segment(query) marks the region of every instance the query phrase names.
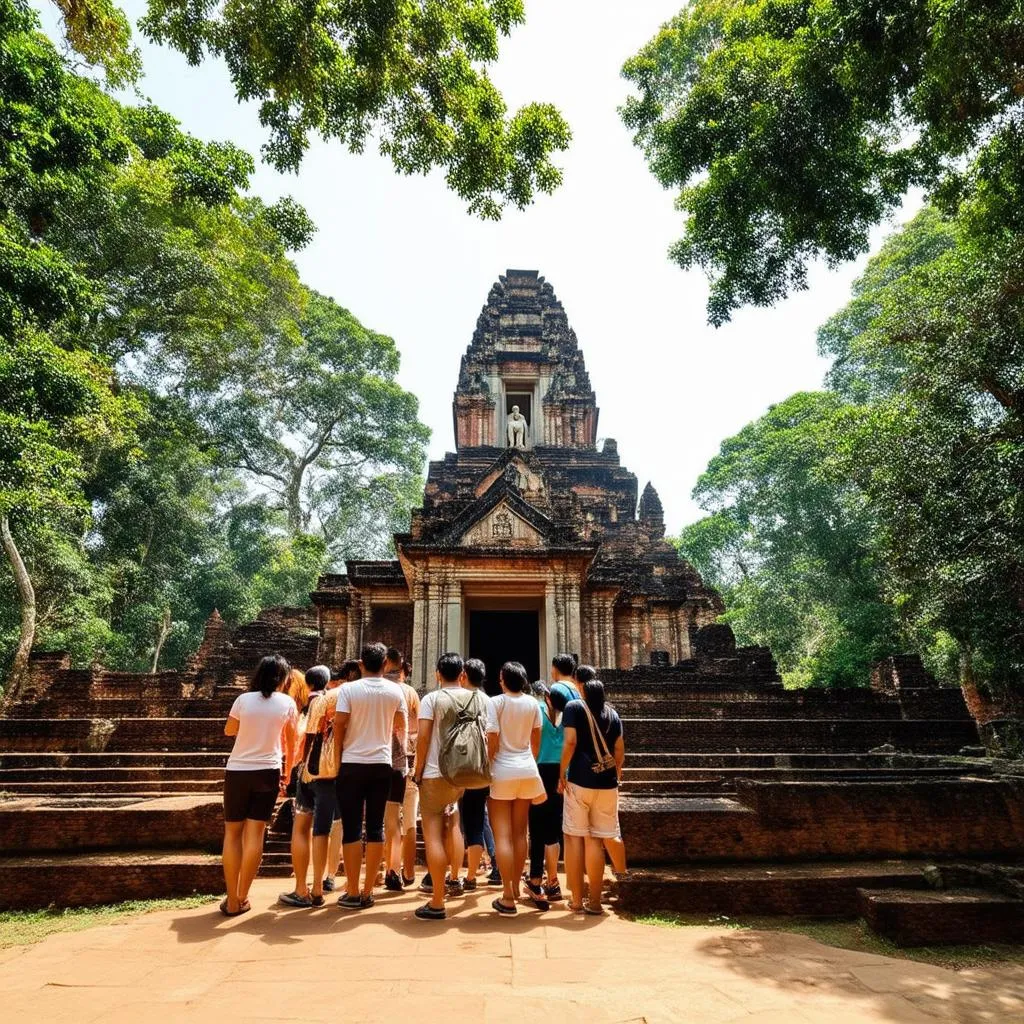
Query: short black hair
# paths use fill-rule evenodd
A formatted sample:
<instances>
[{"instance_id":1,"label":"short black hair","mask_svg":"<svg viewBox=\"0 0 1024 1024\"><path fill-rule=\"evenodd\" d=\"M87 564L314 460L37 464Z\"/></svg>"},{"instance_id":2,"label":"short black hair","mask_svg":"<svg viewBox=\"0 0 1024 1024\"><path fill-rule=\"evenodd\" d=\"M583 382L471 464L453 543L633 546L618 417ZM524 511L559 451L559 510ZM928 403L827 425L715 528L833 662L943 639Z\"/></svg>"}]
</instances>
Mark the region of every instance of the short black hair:
<instances>
[{"instance_id":1,"label":"short black hair","mask_svg":"<svg viewBox=\"0 0 1024 1024\"><path fill-rule=\"evenodd\" d=\"M386 653L387 660L401 667L404 659L404 655L397 647L389 646Z\"/></svg>"},{"instance_id":2,"label":"short black hair","mask_svg":"<svg viewBox=\"0 0 1024 1024\"><path fill-rule=\"evenodd\" d=\"M413 669L412 663L408 660L402 660L402 670L407 678L411 678Z\"/></svg>"},{"instance_id":3,"label":"short black hair","mask_svg":"<svg viewBox=\"0 0 1024 1024\"><path fill-rule=\"evenodd\" d=\"M597 678L597 672L595 668L589 665L578 665L573 674L575 680L581 687L589 681Z\"/></svg>"},{"instance_id":4,"label":"short black hair","mask_svg":"<svg viewBox=\"0 0 1024 1024\"><path fill-rule=\"evenodd\" d=\"M358 661L354 659L347 659L332 675L332 679L340 679L343 681L349 681L353 676L357 678L361 675L361 669Z\"/></svg>"},{"instance_id":5,"label":"short black hair","mask_svg":"<svg viewBox=\"0 0 1024 1024\"><path fill-rule=\"evenodd\" d=\"M279 654L265 656L259 664L250 683L249 691L259 691L267 700L274 693L289 673L290 667L287 661Z\"/></svg>"},{"instance_id":6,"label":"short black hair","mask_svg":"<svg viewBox=\"0 0 1024 1024\"><path fill-rule=\"evenodd\" d=\"M546 683L542 680L537 680L533 682L531 689L533 696L542 699L550 696L550 690Z\"/></svg>"},{"instance_id":7,"label":"short black hair","mask_svg":"<svg viewBox=\"0 0 1024 1024\"><path fill-rule=\"evenodd\" d=\"M509 661L503 664L500 672L502 681L508 690L514 692L525 692L529 686L529 680L524 666L518 662Z\"/></svg>"},{"instance_id":8,"label":"short black hair","mask_svg":"<svg viewBox=\"0 0 1024 1024\"><path fill-rule=\"evenodd\" d=\"M468 658L464 664L464 670L468 680L474 687L479 688L485 684L486 680L486 666L482 660L475 658Z\"/></svg>"},{"instance_id":9,"label":"short black hair","mask_svg":"<svg viewBox=\"0 0 1024 1024\"><path fill-rule=\"evenodd\" d=\"M554 656L551 663L553 668L557 669L561 673L566 676L572 676L577 666L577 662L575 656L568 653L559 653Z\"/></svg>"},{"instance_id":10,"label":"short black hair","mask_svg":"<svg viewBox=\"0 0 1024 1024\"><path fill-rule=\"evenodd\" d=\"M445 681L451 683L457 681L463 670L464 664L461 655L456 652L444 652L438 660L436 667L438 672Z\"/></svg>"},{"instance_id":11,"label":"short black hair","mask_svg":"<svg viewBox=\"0 0 1024 1024\"><path fill-rule=\"evenodd\" d=\"M329 668L324 665L316 665L309 669L305 674L305 680L308 687L311 692L316 692L325 689L331 678L331 673Z\"/></svg>"},{"instance_id":12,"label":"short black hair","mask_svg":"<svg viewBox=\"0 0 1024 1024\"><path fill-rule=\"evenodd\" d=\"M378 673L382 668L387 657L387 649L383 643L377 642L365 645L362 649L360 655L360 660L364 668L371 673Z\"/></svg>"}]
</instances>

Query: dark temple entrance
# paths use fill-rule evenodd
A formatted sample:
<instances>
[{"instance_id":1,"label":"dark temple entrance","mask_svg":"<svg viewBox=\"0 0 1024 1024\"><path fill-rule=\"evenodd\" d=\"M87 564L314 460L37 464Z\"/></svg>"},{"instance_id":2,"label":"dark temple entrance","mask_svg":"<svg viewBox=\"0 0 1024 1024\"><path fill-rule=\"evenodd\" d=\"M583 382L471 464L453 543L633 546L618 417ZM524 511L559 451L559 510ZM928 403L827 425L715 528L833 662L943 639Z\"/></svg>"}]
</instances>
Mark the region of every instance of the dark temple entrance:
<instances>
[{"instance_id":1,"label":"dark temple entrance","mask_svg":"<svg viewBox=\"0 0 1024 1024\"><path fill-rule=\"evenodd\" d=\"M502 664L507 661L518 661L524 664L530 682L540 678L539 633L539 613L535 610L523 610L475 611L469 612L469 656L482 660L487 667L487 692L493 695L500 692L499 671Z\"/></svg>"}]
</instances>

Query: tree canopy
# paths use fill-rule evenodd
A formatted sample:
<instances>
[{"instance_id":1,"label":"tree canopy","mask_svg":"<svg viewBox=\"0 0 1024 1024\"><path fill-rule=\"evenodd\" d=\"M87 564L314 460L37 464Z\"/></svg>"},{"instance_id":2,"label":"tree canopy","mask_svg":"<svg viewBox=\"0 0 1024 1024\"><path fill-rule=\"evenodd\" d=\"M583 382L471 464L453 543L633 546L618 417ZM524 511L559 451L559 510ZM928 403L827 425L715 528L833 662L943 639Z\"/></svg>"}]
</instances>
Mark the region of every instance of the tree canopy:
<instances>
[{"instance_id":1,"label":"tree canopy","mask_svg":"<svg viewBox=\"0 0 1024 1024\"><path fill-rule=\"evenodd\" d=\"M198 641L206 617L217 606L228 621L242 621L266 604L305 602L319 572L368 541L380 549L388 524L401 525L422 463L426 438L414 398L395 384L399 356L393 341L362 326L353 315L303 286L288 254L311 238L313 227L303 208L288 198L269 206L248 191L253 159L230 143L201 142L152 105L124 106L75 69L39 31L35 14L21 0L0 0L0 46L7 57L1 68L0 112L9 128L0 140L0 521L6 565L0 576L0 658L22 672L31 645L66 648L79 664L99 657L115 667L151 668L180 663ZM250 479L226 420L245 408L246 443L264 445L284 466L292 444L305 452L298 513ZM305 437L321 449L314 458L299 444Z\"/></svg>"},{"instance_id":2,"label":"tree canopy","mask_svg":"<svg viewBox=\"0 0 1024 1024\"><path fill-rule=\"evenodd\" d=\"M720 324L741 304L768 305L805 284L809 260L819 257L834 265L867 250L869 230L898 205L911 185L930 189L947 214L954 211L970 182L963 163L980 155L989 176L1020 169L1019 123L1024 93L1024 38L1019 0L998 0L981 4L902 0L695 0L671 20L622 70L639 93L627 99L621 113L661 184L678 190L677 206L686 214L685 235L672 249L672 258L683 267L699 266L713 278L708 310L710 321Z\"/></svg>"}]
</instances>

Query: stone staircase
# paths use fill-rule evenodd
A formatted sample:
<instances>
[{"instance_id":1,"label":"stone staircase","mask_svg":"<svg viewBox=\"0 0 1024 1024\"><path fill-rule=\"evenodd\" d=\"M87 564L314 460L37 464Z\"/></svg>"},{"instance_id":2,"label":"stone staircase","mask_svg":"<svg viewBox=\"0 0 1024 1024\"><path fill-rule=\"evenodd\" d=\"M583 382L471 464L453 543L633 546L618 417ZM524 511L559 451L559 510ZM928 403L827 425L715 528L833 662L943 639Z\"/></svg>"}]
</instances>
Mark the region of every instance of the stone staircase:
<instances>
[{"instance_id":1,"label":"stone staircase","mask_svg":"<svg viewBox=\"0 0 1024 1024\"><path fill-rule=\"evenodd\" d=\"M964 747L976 752L979 734L959 692L928 685L884 690L786 691L771 679L746 675L739 683L713 669L699 674L682 667L603 673L609 696L624 720L628 754L621 801L622 828L633 864L649 865L618 896L624 908L695 906L722 914L753 906L772 912L854 913L858 891L914 891L925 859L1018 858L1024 849L1021 783L994 776L989 760L959 755ZM87 901L219 889L220 797L224 762L232 741L223 735L223 720L245 677L231 667L152 676L81 672L53 665L0 722L0 900L6 907ZM262 873L290 874L287 837L269 832Z\"/></svg>"}]
</instances>

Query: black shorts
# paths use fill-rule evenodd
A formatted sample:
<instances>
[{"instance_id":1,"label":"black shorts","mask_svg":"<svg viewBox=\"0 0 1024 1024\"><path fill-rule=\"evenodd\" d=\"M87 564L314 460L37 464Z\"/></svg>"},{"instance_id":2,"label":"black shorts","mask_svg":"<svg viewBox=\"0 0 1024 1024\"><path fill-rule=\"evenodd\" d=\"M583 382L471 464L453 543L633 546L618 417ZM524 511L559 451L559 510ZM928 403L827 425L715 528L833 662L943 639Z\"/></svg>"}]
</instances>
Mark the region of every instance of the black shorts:
<instances>
[{"instance_id":1,"label":"black shorts","mask_svg":"<svg viewBox=\"0 0 1024 1024\"><path fill-rule=\"evenodd\" d=\"M281 775L280 768L252 770L226 770L223 796L224 818L225 822L240 822L248 819L269 822L278 798Z\"/></svg>"},{"instance_id":2,"label":"black shorts","mask_svg":"<svg viewBox=\"0 0 1024 1024\"><path fill-rule=\"evenodd\" d=\"M407 785L407 776L403 774L400 770L392 769L392 773L388 798L388 802L398 803L400 804L404 802Z\"/></svg>"},{"instance_id":3,"label":"black shorts","mask_svg":"<svg viewBox=\"0 0 1024 1024\"><path fill-rule=\"evenodd\" d=\"M350 763L341 765L337 782L338 802L342 820L343 844L359 843L363 833L363 822L365 813L365 837L367 843L384 842L384 813L391 785L392 768L387 764L372 764Z\"/></svg>"},{"instance_id":4,"label":"black shorts","mask_svg":"<svg viewBox=\"0 0 1024 1024\"><path fill-rule=\"evenodd\" d=\"M489 786L478 789L467 789L459 802L460 818L466 846L484 846L484 826L486 806L486 802L489 795Z\"/></svg>"}]
</instances>

